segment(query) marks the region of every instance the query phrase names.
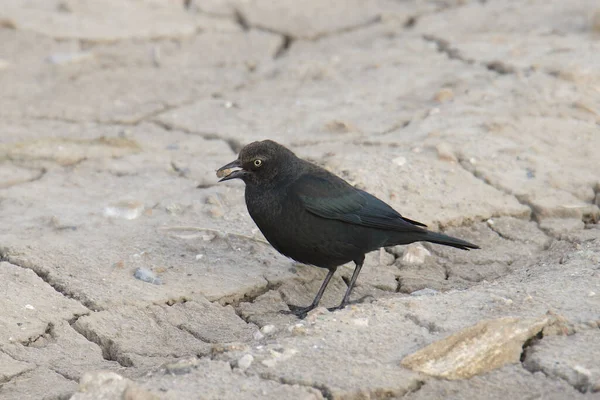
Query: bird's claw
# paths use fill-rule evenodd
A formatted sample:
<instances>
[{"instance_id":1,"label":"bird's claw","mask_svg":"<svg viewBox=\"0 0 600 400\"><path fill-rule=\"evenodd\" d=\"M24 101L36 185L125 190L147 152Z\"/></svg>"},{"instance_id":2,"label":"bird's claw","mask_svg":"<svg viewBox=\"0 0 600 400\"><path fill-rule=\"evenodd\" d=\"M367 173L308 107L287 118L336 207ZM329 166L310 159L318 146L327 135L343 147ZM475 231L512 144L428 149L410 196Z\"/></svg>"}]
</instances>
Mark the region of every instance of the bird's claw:
<instances>
[{"instance_id":1,"label":"bird's claw","mask_svg":"<svg viewBox=\"0 0 600 400\"><path fill-rule=\"evenodd\" d=\"M285 310L279 311L283 314L290 315L294 315L301 319L305 318L308 313L316 307L312 305L307 307L301 307L292 305L288 305L289 310Z\"/></svg>"},{"instance_id":2,"label":"bird's claw","mask_svg":"<svg viewBox=\"0 0 600 400\"><path fill-rule=\"evenodd\" d=\"M304 319L310 311L317 307L315 306L301 307L293 305L288 305L289 310L281 310L280 313L287 315L294 315L301 319ZM332 312L343 309L347 304L343 303L335 307L327 308L328 312Z\"/></svg>"},{"instance_id":3,"label":"bird's claw","mask_svg":"<svg viewBox=\"0 0 600 400\"><path fill-rule=\"evenodd\" d=\"M341 304L335 307L328 308L329 313L330 312L333 312L345 308L346 304Z\"/></svg>"}]
</instances>

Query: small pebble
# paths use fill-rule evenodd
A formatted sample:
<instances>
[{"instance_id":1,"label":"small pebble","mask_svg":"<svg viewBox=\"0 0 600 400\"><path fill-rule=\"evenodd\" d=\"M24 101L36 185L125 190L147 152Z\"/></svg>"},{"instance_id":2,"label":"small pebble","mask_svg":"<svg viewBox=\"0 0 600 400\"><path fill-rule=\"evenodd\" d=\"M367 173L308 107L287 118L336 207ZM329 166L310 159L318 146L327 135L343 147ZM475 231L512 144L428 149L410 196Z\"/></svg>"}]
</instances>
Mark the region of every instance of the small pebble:
<instances>
[{"instance_id":1,"label":"small pebble","mask_svg":"<svg viewBox=\"0 0 600 400\"><path fill-rule=\"evenodd\" d=\"M342 121L336 120L335 120L328 122L325 126L325 128L329 131L333 133L346 133L354 131L355 129L352 125L352 124Z\"/></svg>"},{"instance_id":2,"label":"small pebble","mask_svg":"<svg viewBox=\"0 0 600 400\"><path fill-rule=\"evenodd\" d=\"M220 207L211 207L208 211L208 213L211 217L216 219L221 218L223 218L225 214L224 210Z\"/></svg>"},{"instance_id":3,"label":"small pebble","mask_svg":"<svg viewBox=\"0 0 600 400\"><path fill-rule=\"evenodd\" d=\"M216 171L216 174L218 178L221 178L229 176L233 171L233 169L222 169L224 170L220 170Z\"/></svg>"},{"instance_id":4,"label":"small pebble","mask_svg":"<svg viewBox=\"0 0 600 400\"><path fill-rule=\"evenodd\" d=\"M156 276L154 272L148 269L140 267L136 269L133 275L137 279L145 282L150 283L157 285L161 285L163 283L162 282L160 278Z\"/></svg>"},{"instance_id":5,"label":"small pebble","mask_svg":"<svg viewBox=\"0 0 600 400\"><path fill-rule=\"evenodd\" d=\"M257 331L254 332L253 337L254 339L258 341L259 340L263 339L265 337L261 332L257 330Z\"/></svg>"},{"instance_id":6,"label":"small pebble","mask_svg":"<svg viewBox=\"0 0 600 400\"><path fill-rule=\"evenodd\" d=\"M295 349L286 349L281 351L270 350L269 352L272 358L268 359L262 361L262 364L270 368L275 366L278 362L283 361L289 359L299 352Z\"/></svg>"},{"instance_id":7,"label":"small pebble","mask_svg":"<svg viewBox=\"0 0 600 400\"><path fill-rule=\"evenodd\" d=\"M181 360L173 363L167 364L164 367L166 373L174 375L181 375L189 373L194 368L198 365L198 359L194 358L195 359L191 359Z\"/></svg>"},{"instance_id":8,"label":"small pebble","mask_svg":"<svg viewBox=\"0 0 600 400\"><path fill-rule=\"evenodd\" d=\"M577 373L584 376L588 378L592 375L592 372L588 369L580 365L575 365L573 368Z\"/></svg>"},{"instance_id":9,"label":"small pebble","mask_svg":"<svg viewBox=\"0 0 600 400\"><path fill-rule=\"evenodd\" d=\"M395 158L391 161L395 164L399 166L402 166L406 164L407 160L405 157L401 156Z\"/></svg>"},{"instance_id":10,"label":"small pebble","mask_svg":"<svg viewBox=\"0 0 600 400\"><path fill-rule=\"evenodd\" d=\"M500 296L493 294L492 293L490 297L494 300L494 301L503 303L507 305L511 305L513 302L513 300L511 299Z\"/></svg>"},{"instance_id":11,"label":"small pebble","mask_svg":"<svg viewBox=\"0 0 600 400\"><path fill-rule=\"evenodd\" d=\"M144 204L138 201L123 201L114 203L104 208L104 216L107 217L120 218L128 220L132 220L137 218L141 216L144 210Z\"/></svg>"},{"instance_id":12,"label":"small pebble","mask_svg":"<svg viewBox=\"0 0 600 400\"><path fill-rule=\"evenodd\" d=\"M416 265L423 264L426 258L432 254L424 247L420 244L414 243L407 246L402 257L402 262L407 264Z\"/></svg>"},{"instance_id":13,"label":"small pebble","mask_svg":"<svg viewBox=\"0 0 600 400\"><path fill-rule=\"evenodd\" d=\"M246 354L240 358L237 362L237 366L240 370L244 371L250 367L254 360L254 357L250 354Z\"/></svg>"},{"instance_id":14,"label":"small pebble","mask_svg":"<svg viewBox=\"0 0 600 400\"><path fill-rule=\"evenodd\" d=\"M439 143L436 147L437 153L440 160L451 162L457 162L457 157L455 156L453 148L447 143Z\"/></svg>"},{"instance_id":15,"label":"small pebble","mask_svg":"<svg viewBox=\"0 0 600 400\"><path fill-rule=\"evenodd\" d=\"M261 328L261 332L265 335L268 335L274 332L275 332L276 329L274 325L269 325L271 324L267 325L266 325Z\"/></svg>"},{"instance_id":16,"label":"small pebble","mask_svg":"<svg viewBox=\"0 0 600 400\"><path fill-rule=\"evenodd\" d=\"M528 179L532 179L535 178L535 171L529 168L527 168L526 171L526 176Z\"/></svg>"},{"instance_id":17,"label":"small pebble","mask_svg":"<svg viewBox=\"0 0 600 400\"><path fill-rule=\"evenodd\" d=\"M177 215L181 213L182 211L182 206L173 202L165 207L166 211L171 215Z\"/></svg>"},{"instance_id":18,"label":"small pebble","mask_svg":"<svg viewBox=\"0 0 600 400\"><path fill-rule=\"evenodd\" d=\"M440 103L443 103L451 100L454 98L454 94L451 88L443 88L435 95L434 100Z\"/></svg>"},{"instance_id":19,"label":"small pebble","mask_svg":"<svg viewBox=\"0 0 600 400\"><path fill-rule=\"evenodd\" d=\"M218 197L211 195L210 195L206 197L205 202L206 204L217 205L221 205L221 202Z\"/></svg>"},{"instance_id":20,"label":"small pebble","mask_svg":"<svg viewBox=\"0 0 600 400\"><path fill-rule=\"evenodd\" d=\"M304 324L303 323L299 323L288 327L288 331L294 336L305 336L308 332Z\"/></svg>"},{"instance_id":21,"label":"small pebble","mask_svg":"<svg viewBox=\"0 0 600 400\"><path fill-rule=\"evenodd\" d=\"M209 234L203 234L202 236L202 240L208 242L209 242L215 239L216 237L216 235L211 233Z\"/></svg>"},{"instance_id":22,"label":"small pebble","mask_svg":"<svg viewBox=\"0 0 600 400\"><path fill-rule=\"evenodd\" d=\"M392 265L394 263L395 259L394 255L389 253L383 248L380 249L379 258L379 265L383 265L388 266Z\"/></svg>"},{"instance_id":23,"label":"small pebble","mask_svg":"<svg viewBox=\"0 0 600 400\"><path fill-rule=\"evenodd\" d=\"M241 343L237 343L222 343L214 344L211 349L211 353L213 356L219 354L230 352L248 352L250 349L248 345Z\"/></svg>"},{"instance_id":24,"label":"small pebble","mask_svg":"<svg viewBox=\"0 0 600 400\"><path fill-rule=\"evenodd\" d=\"M29 304L26 304L25 307L26 309L31 310L35 310L35 307Z\"/></svg>"}]
</instances>

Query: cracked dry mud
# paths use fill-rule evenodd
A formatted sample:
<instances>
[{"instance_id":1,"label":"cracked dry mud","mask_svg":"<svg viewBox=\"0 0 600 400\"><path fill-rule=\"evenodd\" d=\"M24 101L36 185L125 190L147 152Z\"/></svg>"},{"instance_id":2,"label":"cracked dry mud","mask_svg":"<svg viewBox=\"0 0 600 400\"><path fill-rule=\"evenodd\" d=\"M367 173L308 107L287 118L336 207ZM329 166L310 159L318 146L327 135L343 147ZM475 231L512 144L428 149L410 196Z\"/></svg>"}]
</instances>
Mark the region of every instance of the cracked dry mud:
<instances>
[{"instance_id":1,"label":"cracked dry mud","mask_svg":"<svg viewBox=\"0 0 600 400\"><path fill-rule=\"evenodd\" d=\"M552 0L305 1L76 1L35 0L1 7L0 14L0 399L225 399L357 399L368 398L449 399L600 398L600 226L600 5L594 0L571 2ZM218 184L213 170L231 160L245 143L270 137L381 198L407 216L480 245L482 250L465 252L428 244L389 248L369 254L348 308L332 313L320 307L303 320L280 313L289 304L309 304L326 271L293 263L270 248L246 213L241 182ZM338 304L353 269L340 267L323 298L323 307Z\"/></svg>"}]
</instances>

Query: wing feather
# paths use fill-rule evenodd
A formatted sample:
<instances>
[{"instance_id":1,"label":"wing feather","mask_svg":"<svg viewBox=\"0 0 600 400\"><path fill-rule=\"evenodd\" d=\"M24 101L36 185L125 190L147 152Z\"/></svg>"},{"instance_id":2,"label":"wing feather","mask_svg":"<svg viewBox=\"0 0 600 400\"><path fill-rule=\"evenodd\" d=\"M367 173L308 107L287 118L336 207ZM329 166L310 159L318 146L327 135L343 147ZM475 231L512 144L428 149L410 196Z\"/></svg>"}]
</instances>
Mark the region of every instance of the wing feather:
<instances>
[{"instance_id":1,"label":"wing feather","mask_svg":"<svg viewBox=\"0 0 600 400\"><path fill-rule=\"evenodd\" d=\"M387 230L413 232L423 232L424 224L405 218L386 203L366 192L355 188L337 176L324 171L320 174L305 174L290 186L290 191L299 198L307 211L323 218L334 219L357 225Z\"/></svg>"}]
</instances>

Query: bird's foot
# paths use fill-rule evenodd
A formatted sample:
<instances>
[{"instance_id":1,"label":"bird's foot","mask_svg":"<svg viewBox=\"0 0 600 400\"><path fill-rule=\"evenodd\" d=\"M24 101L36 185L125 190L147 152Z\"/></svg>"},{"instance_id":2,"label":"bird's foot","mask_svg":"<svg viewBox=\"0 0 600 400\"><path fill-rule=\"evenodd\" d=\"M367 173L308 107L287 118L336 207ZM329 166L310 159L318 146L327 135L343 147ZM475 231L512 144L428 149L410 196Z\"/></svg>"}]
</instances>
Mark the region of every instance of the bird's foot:
<instances>
[{"instance_id":1,"label":"bird's foot","mask_svg":"<svg viewBox=\"0 0 600 400\"><path fill-rule=\"evenodd\" d=\"M332 312L343 309L348 304L341 304L335 307L328 308L328 311Z\"/></svg>"},{"instance_id":2,"label":"bird's foot","mask_svg":"<svg viewBox=\"0 0 600 400\"><path fill-rule=\"evenodd\" d=\"M308 313L309 312L315 308L316 308L316 305L311 305L307 307L301 307L293 305L288 305L289 310L282 310L281 313L284 314L290 315L294 315L301 319L305 318Z\"/></svg>"}]
</instances>

